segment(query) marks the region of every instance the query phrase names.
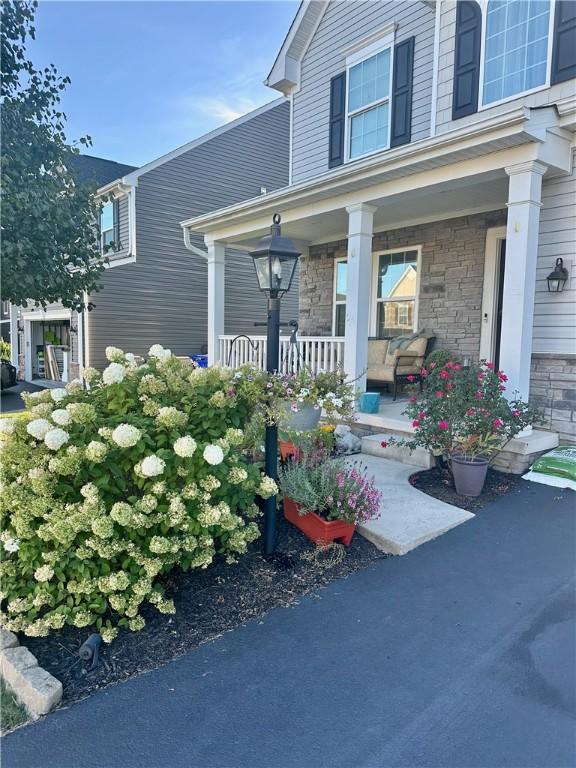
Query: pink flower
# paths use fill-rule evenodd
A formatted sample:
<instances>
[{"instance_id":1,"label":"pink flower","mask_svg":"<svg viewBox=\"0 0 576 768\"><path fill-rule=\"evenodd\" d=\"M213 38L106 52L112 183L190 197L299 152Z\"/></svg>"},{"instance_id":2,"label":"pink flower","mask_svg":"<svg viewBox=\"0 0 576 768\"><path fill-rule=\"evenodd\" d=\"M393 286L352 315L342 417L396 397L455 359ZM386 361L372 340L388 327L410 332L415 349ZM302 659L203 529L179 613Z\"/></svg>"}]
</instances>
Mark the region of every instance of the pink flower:
<instances>
[{"instance_id":1,"label":"pink flower","mask_svg":"<svg viewBox=\"0 0 576 768\"><path fill-rule=\"evenodd\" d=\"M382 448L387 448L388 444L388 442L384 440L383 442L382 440L380 444Z\"/></svg>"},{"instance_id":2,"label":"pink flower","mask_svg":"<svg viewBox=\"0 0 576 768\"><path fill-rule=\"evenodd\" d=\"M482 381L485 377L485 374L481 371L480 370L477 374L477 379L478 381Z\"/></svg>"},{"instance_id":3,"label":"pink flower","mask_svg":"<svg viewBox=\"0 0 576 768\"><path fill-rule=\"evenodd\" d=\"M497 429L503 426L503 422L501 419L497 418L495 418L492 423L492 426L496 429Z\"/></svg>"},{"instance_id":4,"label":"pink flower","mask_svg":"<svg viewBox=\"0 0 576 768\"><path fill-rule=\"evenodd\" d=\"M418 427L420 425L420 421L418 419L414 419L416 420L413 420L412 425L414 427Z\"/></svg>"},{"instance_id":5,"label":"pink flower","mask_svg":"<svg viewBox=\"0 0 576 768\"><path fill-rule=\"evenodd\" d=\"M506 374L502 371L498 371L497 374L498 377L500 381L504 382L508 380L508 378Z\"/></svg>"},{"instance_id":6,"label":"pink flower","mask_svg":"<svg viewBox=\"0 0 576 768\"><path fill-rule=\"evenodd\" d=\"M423 420L426 416L426 412L422 411L421 410L418 414L418 418L419 420Z\"/></svg>"},{"instance_id":7,"label":"pink flower","mask_svg":"<svg viewBox=\"0 0 576 768\"><path fill-rule=\"evenodd\" d=\"M470 417L471 416L473 416L475 412L474 408L471 407L466 410L466 415Z\"/></svg>"},{"instance_id":8,"label":"pink flower","mask_svg":"<svg viewBox=\"0 0 576 768\"><path fill-rule=\"evenodd\" d=\"M292 403L290 407L290 410L295 413L297 413L299 410L298 406L296 403Z\"/></svg>"},{"instance_id":9,"label":"pink flower","mask_svg":"<svg viewBox=\"0 0 576 768\"><path fill-rule=\"evenodd\" d=\"M422 376L426 377L428 374L428 370L424 367L422 367L420 372Z\"/></svg>"},{"instance_id":10,"label":"pink flower","mask_svg":"<svg viewBox=\"0 0 576 768\"><path fill-rule=\"evenodd\" d=\"M487 362L486 361L485 366L488 370L494 370L495 366L493 362Z\"/></svg>"},{"instance_id":11,"label":"pink flower","mask_svg":"<svg viewBox=\"0 0 576 768\"><path fill-rule=\"evenodd\" d=\"M407 379L410 382L414 382L416 379L417 378L413 375L409 375L408 374Z\"/></svg>"},{"instance_id":12,"label":"pink flower","mask_svg":"<svg viewBox=\"0 0 576 768\"><path fill-rule=\"evenodd\" d=\"M453 387L452 383L450 382L449 381L446 385L446 389L448 392L452 391Z\"/></svg>"},{"instance_id":13,"label":"pink flower","mask_svg":"<svg viewBox=\"0 0 576 768\"><path fill-rule=\"evenodd\" d=\"M519 410L515 409L513 411L512 409L512 414L514 417L518 417L522 414L521 413Z\"/></svg>"},{"instance_id":14,"label":"pink flower","mask_svg":"<svg viewBox=\"0 0 576 768\"><path fill-rule=\"evenodd\" d=\"M409 398L409 402L414 403L417 401L417 397L413 395Z\"/></svg>"},{"instance_id":15,"label":"pink flower","mask_svg":"<svg viewBox=\"0 0 576 768\"><path fill-rule=\"evenodd\" d=\"M449 372L446 370L442 370L439 375L440 375L440 378L444 379L448 379L450 376Z\"/></svg>"},{"instance_id":16,"label":"pink flower","mask_svg":"<svg viewBox=\"0 0 576 768\"><path fill-rule=\"evenodd\" d=\"M443 398L444 396L444 392L440 390L439 390L435 392L436 397L439 398Z\"/></svg>"},{"instance_id":17,"label":"pink flower","mask_svg":"<svg viewBox=\"0 0 576 768\"><path fill-rule=\"evenodd\" d=\"M268 382L266 385L267 388L269 389L273 387L273 383L272 382Z\"/></svg>"},{"instance_id":18,"label":"pink flower","mask_svg":"<svg viewBox=\"0 0 576 768\"><path fill-rule=\"evenodd\" d=\"M433 369L438 366L437 365L435 362L431 362L429 367L431 368L429 369Z\"/></svg>"},{"instance_id":19,"label":"pink flower","mask_svg":"<svg viewBox=\"0 0 576 768\"><path fill-rule=\"evenodd\" d=\"M481 391L477 391L475 394L476 398L480 400L484 399L484 395Z\"/></svg>"},{"instance_id":20,"label":"pink flower","mask_svg":"<svg viewBox=\"0 0 576 768\"><path fill-rule=\"evenodd\" d=\"M444 430L448 430L449 428L449 423L445 420L440 420L438 423L438 425L439 429Z\"/></svg>"},{"instance_id":21,"label":"pink flower","mask_svg":"<svg viewBox=\"0 0 576 768\"><path fill-rule=\"evenodd\" d=\"M506 389L506 387L504 385L500 384L498 388L500 392L504 392Z\"/></svg>"},{"instance_id":22,"label":"pink flower","mask_svg":"<svg viewBox=\"0 0 576 768\"><path fill-rule=\"evenodd\" d=\"M229 390L228 388L227 395L230 397L232 397L236 395L236 392L234 388L230 388Z\"/></svg>"},{"instance_id":23,"label":"pink flower","mask_svg":"<svg viewBox=\"0 0 576 768\"><path fill-rule=\"evenodd\" d=\"M452 369L455 371L457 371L461 370L461 365L458 363L453 363L452 365Z\"/></svg>"}]
</instances>

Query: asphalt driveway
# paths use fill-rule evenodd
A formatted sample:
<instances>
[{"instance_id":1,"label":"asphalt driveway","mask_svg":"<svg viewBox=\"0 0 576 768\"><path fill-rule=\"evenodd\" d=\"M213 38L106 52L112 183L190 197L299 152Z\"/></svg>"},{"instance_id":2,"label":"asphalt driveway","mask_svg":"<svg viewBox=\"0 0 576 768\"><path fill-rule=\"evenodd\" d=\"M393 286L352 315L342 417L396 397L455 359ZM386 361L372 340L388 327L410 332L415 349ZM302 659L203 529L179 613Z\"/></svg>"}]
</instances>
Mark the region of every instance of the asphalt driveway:
<instances>
[{"instance_id":1,"label":"asphalt driveway","mask_svg":"<svg viewBox=\"0 0 576 768\"><path fill-rule=\"evenodd\" d=\"M0 391L0 412L15 412L24 410L25 406L21 396L21 392L30 392L42 390L44 388L27 382L20 382L14 387Z\"/></svg>"},{"instance_id":2,"label":"asphalt driveway","mask_svg":"<svg viewBox=\"0 0 576 768\"><path fill-rule=\"evenodd\" d=\"M481 512L477 517L405 556L383 560L304 599L290 609L278 609L199 648L160 669L115 686L4 738L2 768L132 768L500 768L571 768L575 763L575 633L574 546L576 542L576 498L573 493L527 483Z\"/></svg>"}]
</instances>

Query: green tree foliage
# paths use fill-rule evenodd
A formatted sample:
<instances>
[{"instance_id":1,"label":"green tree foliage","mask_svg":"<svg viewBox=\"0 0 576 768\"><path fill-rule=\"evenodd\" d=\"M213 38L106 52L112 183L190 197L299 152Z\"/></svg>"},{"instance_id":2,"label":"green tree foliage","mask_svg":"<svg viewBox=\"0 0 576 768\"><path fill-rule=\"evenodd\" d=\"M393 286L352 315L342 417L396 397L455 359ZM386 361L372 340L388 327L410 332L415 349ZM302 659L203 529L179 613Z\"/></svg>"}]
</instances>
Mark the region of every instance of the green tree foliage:
<instances>
[{"instance_id":1,"label":"green tree foliage","mask_svg":"<svg viewBox=\"0 0 576 768\"><path fill-rule=\"evenodd\" d=\"M60 107L60 97L70 80L58 74L54 65L38 70L26 56L26 41L35 37L34 18L37 0L3 0L1 11L1 118L2 142L0 167L2 174L2 297L19 306L29 300L42 305L60 299L65 306L81 308L83 292L97 290L99 278L106 260L100 252L96 230L101 202L94 196L95 186L79 182L73 156L78 154L78 148L67 143L64 130L66 118ZM79 139L79 145L89 146L90 137Z\"/></svg>"}]
</instances>

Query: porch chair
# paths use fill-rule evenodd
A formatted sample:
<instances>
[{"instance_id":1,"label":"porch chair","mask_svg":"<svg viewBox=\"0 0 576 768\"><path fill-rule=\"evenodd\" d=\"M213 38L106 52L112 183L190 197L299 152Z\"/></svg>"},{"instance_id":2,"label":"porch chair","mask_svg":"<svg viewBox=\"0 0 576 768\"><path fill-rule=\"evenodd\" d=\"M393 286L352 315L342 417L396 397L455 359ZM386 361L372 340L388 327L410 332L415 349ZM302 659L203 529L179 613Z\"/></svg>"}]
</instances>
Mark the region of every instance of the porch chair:
<instances>
[{"instance_id":1,"label":"porch chair","mask_svg":"<svg viewBox=\"0 0 576 768\"><path fill-rule=\"evenodd\" d=\"M396 401L398 383L410 376L414 376L422 386L421 374L420 372L425 360L429 344L433 341L434 337L425 331L421 331L417 334L391 339L368 339L368 356L367 379L372 383L392 385L393 391L393 401Z\"/></svg>"}]
</instances>

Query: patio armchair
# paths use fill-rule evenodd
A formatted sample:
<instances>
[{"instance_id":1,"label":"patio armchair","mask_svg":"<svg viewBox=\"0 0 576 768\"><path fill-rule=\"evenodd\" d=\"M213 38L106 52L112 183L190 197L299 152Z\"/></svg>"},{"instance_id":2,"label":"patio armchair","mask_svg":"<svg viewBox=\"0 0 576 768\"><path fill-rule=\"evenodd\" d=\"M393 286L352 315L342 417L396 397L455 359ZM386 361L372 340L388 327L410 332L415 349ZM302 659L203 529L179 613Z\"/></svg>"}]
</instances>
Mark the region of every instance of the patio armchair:
<instances>
[{"instance_id":1,"label":"patio armchair","mask_svg":"<svg viewBox=\"0 0 576 768\"><path fill-rule=\"evenodd\" d=\"M398 384L409 376L414 377L422 385L421 374L420 372L426 357L428 346L434 337L423 332L413 338L407 337L402 341L390 339L369 339L368 346L368 358L367 377L370 382L381 384L392 385L393 400L396 400ZM390 350L391 345L396 348Z\"/></svg>"}]
</instances>

